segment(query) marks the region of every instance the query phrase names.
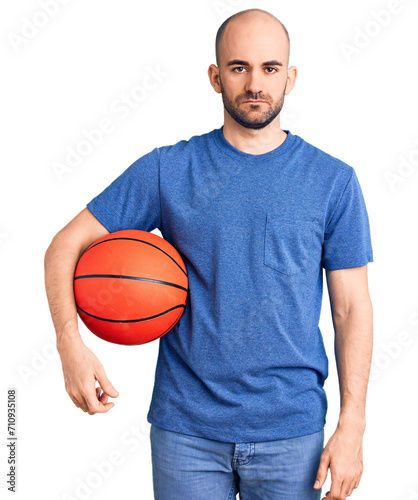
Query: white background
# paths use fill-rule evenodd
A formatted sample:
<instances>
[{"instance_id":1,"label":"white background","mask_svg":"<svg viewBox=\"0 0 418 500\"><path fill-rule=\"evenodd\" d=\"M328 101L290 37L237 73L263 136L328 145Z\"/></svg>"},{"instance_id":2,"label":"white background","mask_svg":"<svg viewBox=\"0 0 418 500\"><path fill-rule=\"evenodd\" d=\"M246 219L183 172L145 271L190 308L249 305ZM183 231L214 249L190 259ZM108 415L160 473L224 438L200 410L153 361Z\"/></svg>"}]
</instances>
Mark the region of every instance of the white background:
<instances>
[{"instance_id":1,"label":"white background","mask_svg":"<svg viewBox=\"0 0 418 500\"><path fill-rule=\"evenodd\" d=\"M0 491L9 495L6 483L6 389L17 388L18 396L18 499L62 500L71 498L112 499L153 499L148 414L159 341L141 346L120 346L99 340L80 323L82 338L103 364L109 378L120 393L109 413L91 416L76 408L66 393L44 286L43 255L53 236L93 198L135 160L157 146L169 145L223 125L222 97L211 88L206 70L215 60L214 42L217 29L230 14L252 7L262 8L277 16L287 27L291 40L290 63L300 70L295 89L286 97L281 124L286 129L356 168L369 213L375 262L369 264L369 282L374 311L375 345L367 405L367 425L364 441L364 475L352 499L407 500L418 498L417 379L418 326L417 265L418 108L416 59L418 6L414 0L391 1L246 1L232 0L136 2L132 0L56 3L56 14L45 15L40 1L22 0L1 5L1 193L0 235L2 328L0 425L2 473ZM328 295L325 284L321 326L331 367L326 386L329 404L325 440L334 432L339 410L339 396ZM95 129L105 117L113 123L113 129L73 168L58 177L53 162L64 162L68 147L75 147L83 138L83 129ZM150 68L166 74L125 117L115 111L114 102L143 82ZM115 451L121 460L106 477L98 476L94 465L108 461ZM76 489L85 482L91 485L90 494ZM329 490L330 475L322 491ZM345 55L350 45L353 52L350 57Z\"/></svg>"}]
</instances>

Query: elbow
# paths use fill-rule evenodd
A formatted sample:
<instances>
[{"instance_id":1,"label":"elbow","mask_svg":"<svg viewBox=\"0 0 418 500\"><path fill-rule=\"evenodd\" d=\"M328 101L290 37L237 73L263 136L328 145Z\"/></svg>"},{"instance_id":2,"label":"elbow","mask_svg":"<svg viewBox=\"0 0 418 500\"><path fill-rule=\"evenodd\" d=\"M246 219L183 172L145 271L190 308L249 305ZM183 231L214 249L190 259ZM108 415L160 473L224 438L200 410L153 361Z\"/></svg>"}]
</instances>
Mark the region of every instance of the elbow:
<instances>
[{"instance_id":1,"label":"elbow","mask_svg":"<svg viewBox=\"0 0 418 500\"><path fill-rule=\"evenodd\" d=\"M333 307L332 314L333 320L335 324L342 324L346 323L349 319L359 318L363 322L372 321L373 317L373 310L372 303L369 297L356 302L348 304L343 307Z\"/></svg>"},{"instance_id":2,"label":"elbow","mask_svg":"<svg viewBox=\"0 0 418 500\"><path fill-rule=\"evenodd\" d=\"M350 316L354 314L372 314L373 312L372 304L371 299L368 293L362 293L362 294L345 300L333 301L332 306L332 312L333 316L337 319L345 319Z\"/></svg>"},{"instance_id":3,"label":"elbow","mask_svg":"<svg viewBox=\"0 0 418 500\"><path fill-rule=\"evenodd\" d=\"M67 244L64 231L65 228L63 228L53 237L50 243L45 252L44 257L44 267L46 267L57 250L64 246L66 248Z\"/></svg>"},{"instance_id":4,"label":"elbow","mask_svg":"<svg viewBox=\"0 0 418 500\"><path fill-rule=\"evenodd\" d=\"M51 241L45 252L44 257L44 269L46 272L46 270L51 259L51 257L54 252L56 245L56 235Z\"/></svg>"}]
</instances>

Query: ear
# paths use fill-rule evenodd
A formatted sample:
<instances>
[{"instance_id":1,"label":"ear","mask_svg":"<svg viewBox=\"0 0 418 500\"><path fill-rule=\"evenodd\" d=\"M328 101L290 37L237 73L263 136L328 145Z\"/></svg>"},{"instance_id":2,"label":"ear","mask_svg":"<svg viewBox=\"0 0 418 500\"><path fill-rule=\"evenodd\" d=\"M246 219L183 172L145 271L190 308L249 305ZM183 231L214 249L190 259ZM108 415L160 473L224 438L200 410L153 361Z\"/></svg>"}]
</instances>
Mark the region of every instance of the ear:
<instances>
[{"instance_id":1,"label":"ear","mask_svg":"<svg viewBox=\"0 0 418 500\"><path fill-rule=\"evenodd\" d=\"M219 69L215 64L211 64L208 69L208 74L210 82L212 86L217 93L221 93L221 89L219 75Z\"/></svg>"},{"instance_id":2,"label":"ear","mask_svg":"<svg viewBox=\"0 0 418 500\"><path fill-rule=\"evenodd\" d=\"M298 73L297 70L296 66L292 66L288 68L287 77L286 87L285 92L286 95L289 94L295 85Z\"/></svg>"}]
</instances>

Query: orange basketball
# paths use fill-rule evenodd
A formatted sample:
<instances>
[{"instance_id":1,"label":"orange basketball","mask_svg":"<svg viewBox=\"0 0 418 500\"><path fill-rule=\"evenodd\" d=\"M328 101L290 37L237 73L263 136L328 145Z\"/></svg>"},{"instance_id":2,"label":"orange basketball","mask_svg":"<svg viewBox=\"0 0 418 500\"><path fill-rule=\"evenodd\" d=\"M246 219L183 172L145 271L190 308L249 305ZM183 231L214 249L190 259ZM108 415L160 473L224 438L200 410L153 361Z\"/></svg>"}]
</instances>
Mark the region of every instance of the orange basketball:
<instances>
[{"instance_id":1,"label":"orange basketball","mask_svg":"<svg viewBox=\"0 0 418 500\"><path fill-rule=\"evenodd\" d=\"M102 339L116 344L133 345L148 343L166 334L179 320L186 306L188 291L188 278L185 264L176 249L166 240L155 234L139 230L123 230L112 233L99 239L87 248L79 260L75 270L74 281L74 291L78 314L88 329Z\"/></svg>"}]
</instances>

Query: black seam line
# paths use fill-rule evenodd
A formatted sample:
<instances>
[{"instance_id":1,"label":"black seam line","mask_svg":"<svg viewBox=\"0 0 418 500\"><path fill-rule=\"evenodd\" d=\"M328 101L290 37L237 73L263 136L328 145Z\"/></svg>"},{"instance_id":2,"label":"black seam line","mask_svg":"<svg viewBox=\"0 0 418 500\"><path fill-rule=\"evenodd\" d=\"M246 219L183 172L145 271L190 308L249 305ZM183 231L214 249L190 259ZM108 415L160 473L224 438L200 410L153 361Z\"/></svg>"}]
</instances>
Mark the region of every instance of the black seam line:
<instances>
[{"instance_id":1,"label":"black seam line","mask_svg":"<svg viewBox=\"0 0 418 500\"><path fill-rule=\"evenodd\" d=\"M188 289L176 284L159 280L145 278L141 277L127 276L123 275L101 274L93 274L91 275L83 275L75 277L74 276L74 280L80 279L91 278L108 278L127 279L143 281L147 281L161 284L178 288L183 290L187 292Z\"/></svg>"},{"instance_id":2,"label":"black seam line","mask_svg":"<svg viewBox=\"0 0 418 500\"><path fill-rule=\"evenodd\" d=\"M134 238L122 237L117 237L109 239L94 244L85 251L85 253L95 246L104 243L115 240L128 240L141 242L149 245L164 253L166 255L177 265L186 276L188 276L187 273L183 269L177 262L177 261L166 252L157 246L153 244L146 241Z\"/></svg>"},{"instance_id":3,"label":"black seam line","mask_svg":"<svg viewBox=\"0 0 418 500\"><path fill-rule=\"evenodd\" d=\"M176 324L180 317L182 313L180 313L177 317L175 321L162 333L156 337L155 337L152 339L143 343L148 343L161 337L164 335L173 328L174 325Z\"/></svg>"},{"instance_id":4,"label":"black seam line","mask_svg":"<svg viewBox=\"0 0 418 500\"><path fill-rule=\"evenodd\" d=\"M85 314L93 318L103 321L111 322L116 323L131 323L149 320L164 315L169 312L175 309L180 308L185 308L185 305L181 304L176 306L175 306L163 312L153 316L145 318L129 320L120 320L108 319L96 316L91 314L87 312L77 305L77 308Z\"/></svg>"}]
</instances>

